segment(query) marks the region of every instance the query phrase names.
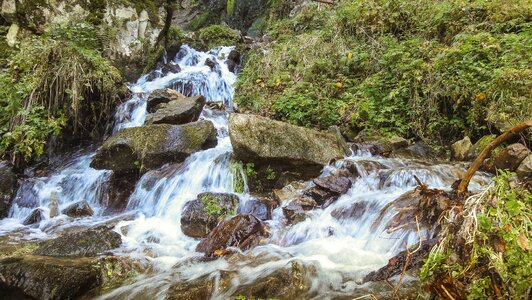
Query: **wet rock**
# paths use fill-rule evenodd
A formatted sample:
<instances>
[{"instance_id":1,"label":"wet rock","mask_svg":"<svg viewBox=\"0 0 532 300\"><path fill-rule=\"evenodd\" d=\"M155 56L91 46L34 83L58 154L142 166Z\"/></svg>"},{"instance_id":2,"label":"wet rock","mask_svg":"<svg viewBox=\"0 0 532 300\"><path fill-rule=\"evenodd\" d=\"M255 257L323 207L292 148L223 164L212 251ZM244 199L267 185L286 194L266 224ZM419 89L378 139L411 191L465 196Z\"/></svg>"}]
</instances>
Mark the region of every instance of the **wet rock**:
<instances>
[{"instance_id":1,"label":"wet rock","mask_svg":"<svg viewBox=\"0 0 532 300\"><path fill-rule=\"evenodd\" d=\"M182 162L190 155L198 151L214 147L217 142L215 129L211 121L198 121L197 122L180 125L169 125L165 124L151 125L123 129L104 142L94 157L90 167L97 169L107 169L115 171L146 170L154 169L168 163Z\"/></svg>"},{"instance_id":2,"label":"wet rock","mask_svg":"<svg viewBox=\"0 0 532 300\"><path fill-rule=\"evenodd\" d=\"M227 59L226 62L227 65L229 70L230 71L234 73L238 70L238 68L241 64L242 63L241 58L241 54L236 50L232 50L229 54Z\"/></svg>"},{"instance_id":3,"label":"wet rock","mask_svg":"<svg viewBox=\"0 0 532 300\"><path fill-rule=\"evenodd\" d=\"M0 219L6 217L8 212L11 205L12 200L15 195L17 184L17 179L16 174L12 170L8 163L4 162L0 162Z\"/></svg>"},{"instance_id":4,"label":"wet rock","mask_svg":"<svg viewBox=\"0 0 532 300\"><path fill-rule=\"evenodd\" d=\"M269 231L266 224L262 222L253 215L238 215L230 219L222 221L220 224L209 233L207 237L200 241L196 248L196 251L205 253L206 256L214 256L217 250L224 250L230 247L236 247L242 250L247 250L252 248L259 244L262 239L269 236Z\"/></svg>"},{"instance_id":5,"label":"wet rock","mask_svg":"<svg viewBox=\"0 0 532 300\"><path fill-rule=\"evenodd\" d=\"M517 169L525 158L530 155L531 151L524 145L519 143L515 143L510 145L498 153L493 159L493 165L495 169L507 169L511 171L516 171Z\"/></svg>"},{"instance_id":6,"label":"wet rock","mask_svg":"<svg viewBox=\"0 0 532 300\"><path fill-rule=\"evenodd\" d=\"M159 104L156 111L147 115L145 124L173 124L175 125L184 124L197 121L201 113L206 102L205 98L202 96L197 96L193 97L182 98L165 103Z\"/></svg>"},{"instance_id":7,"label":"wet rock","mask_svg":"<svg viewBox=\"0 0 532 300\"><path fill-rule=\"evenodd\" d=\"M329 198L334 197L333 193L330 192L322 189L318 187L311 187L311 188L304 191L304 195L309 197L313 199L317 204L321 205L325 203Z\"/></svg>"},{"instance_id":8,"label":"wet rock","mask_svg":"<svg viewBox=\"0 0 532 300\"><path fill-rule=\"evenodd\" d=\"M519 178L522 179L532 179L532 154L529 154L521 163L517 169L516 172Z\"/></svg>"},{"instance_id":9,"label":"wet rock","mask_svg":"<svg viewBox=\"0 0 532 300\"><path fill-rule=\"evenodd\" d=\"M364 282L373 281L377 281L386 280L396 275L401 274L404 269L408 270L414 267L419 267L423 265L425 259L429 254L433 246L437 243L437 239L432 239L423 242L420 249L416 252L411 255L407 261L408 252L409 251L405 250L401 252L389 260L388 264L380 269L372 272L365 276ZM409 264L405 267L405 264Z\"/></svg>"},{"instance_id":10,"label":"wet rock","mask_svg":"<svg viewBox=\"0 0 532 300\"><path fill-rule=\"evenodd\" d=\"M312 181L320 188L326 191L337 194L345 194L351 188L352 184L351 180L346 177L341 177L334 175L329 176L316 178Z\"/></svg>"},{"instance_id":11,"label":"wet rock","mask_svg":"<svg viewBox=\"0 0 532 300\"><path fill-rule=\"evenodd\" d=\"M277 202L272 199L266 198L258 198L256 199L251 199L247 200L244 204L239 207L237 211L238 214L249 214L253 215L263 221L272 219L272 211L278 206Z\"/></svg>"},{"instance_id":12,"label":"wet rock","mask_svg":"<svg viewBox=\"0 0 532 300\"><path fill-rule=\"evenodd\" d=\"M215 71L217 67L217 63L209 58L207 58L205 62L205 65L209 67L212 70L210 71Z\"/></svg>"},{"instance_id":13,"label":"wet rock","mask_svg":"<svg viewBox=\"0 0 532 300\"><path fill-rule=\"evenodd\" d=\"M304 182L295 181L285 186L281 189L277 189L273 190L273 194L276 200L280 203L284 202L285 201L292 200L296 198L301 195L301 194L300 190L304 189L306 187L306 183Z\"/></svg>"},{"instance_id":14,"label":"wet rock","mask_svg":"<svg viewBox=\"0 0 532 300\"><path fill-rule=\"evenodd\" d=\"M92 261L87 259L70 260L51 258L28 256L17 258L7 258L0 261L0 282L10 288L18 290L36 299L74 299L82 295L99 284L101 277L100 270L94 267Z\"/></svg>"},{"instance_id":15,"label":"wet rock","mask_svg":"<svg viewBox=\"0 0 532 300\"><path fill-rule=\"evenodd\" d=\"M293 261L283 268L278 269L266 276L258 274L257 279L250 283L239 286L233 295L242 295L249 299L269 299L273 298L278 299L308 299L315 298L308 294L311 287L311 282L307 279L312 276L312 271L308 269L300 263L296 261Z\"/></svg>"},{"instance_id":16,"label":"wet rock","mask_svg":"<svg viewBox=\"0 0 532 300\"><path fill-rule=\"evenodd\" d=\"M42 220L46 219L46 216L44 210L40 208L36 208L38 209L35 209L30 213L23 222L23 225L31 225L40 223Z\"/></svg>"},{"instance_id":17,"label":"wet rock","mask_svg":"<svg viewBox=\"0 0 532 300\"><path fill-rule=\"evenodd\" d=\"M181 72L181 68L177 65L170 63L164 64L160 62L156 65L156 66L155 70L153 70L149 73L147 77L147 81L152 81L157 78L159 77L163 77L171 73L174 74Z\"/></svg>"},{"instance_id":18,"label":"wet rock","mask_svg":"<svg viewBox=\"0 0 532 300\"><path fill-rule=\"evenodd\" d=\"M61 211L61 213L70 217L76 218L92 216L94 213L87 201L83 200L83 201L78 202L70 205L66 208Z\"/></svg>"},{"instance_id":19,"label":"wet rock","mask_svg":"<svg viewBox=\"0 0 532 300\"><path fill-rule=\"evenodd\" d=\"M486 146L496 138L496 135L486 135L479 139L469 150L467 154L466 159L470 160L474 159L483 151Z\"/></svg>"},{"instance_id":20,"label":"wet rock","mask_svg":"<svg viewBox=\"0 0 532 300\"><path fill-rule=\"evenodd\" d=\"M215 193L203 193L198 195L198 199L186 203L184 207L180 222L181 222L181 229L184 234L191 237L200 238L204 237L213 229L217 226L220 221L227 216L235 214L239 201L238 196L233 194Z\"/></svg>"},{"instance_id":21,"label":"wet rock","mask_svg":"<svg viewBox=\"0 0 532 300\"><path fill-rule=\"evenodd\" d=\"M204 276L195 280L179 282L171 286L168 291L166 296L166 300L189 300L206 299L210 299L213 291L214 283L213 279L208 276Z\"/></svg>"},{"instance_id":22,"label":"wet rock","mask_svg":"<svg viewBox=\"0 0 532 300\"><path fill-rule=\"evenodd\" d=\"M152 92L148 98L147 103L147 113L154 113L158 109L161 104L166 104L172 101L178 101L187 97L182 94L172 89L160 89Z\"/></svg>"},{"instance_id":23,"label":"wet rock","mask_svg":"<svg viewBox=\"0 0 532 300\"><path fill-rule=\"evenodd\" d=\"M246 162L251 161L258 165L265 165L278 166L284 171L295 171L311 177L317 176L324 165L333 159L344 157L344 152L335 134L330 132L321 132L296 126L255 115L237 114L231 114L229 118L229 133L236 159Z\"/></svg>"},{"instance_id":24,"label":"wet rock","mask_svg":"<svg viewBox=\"0 0 532 300\"><path fill-rule=\"evenodd\" d=\"M288 205L282 208L283 214L284 216L287 220L289 224L296 224L304 221L307 217L307 215L301 205L296 203L289 203Z\"/></svg>"},{"instance_id":25,"label":"wet rock","mask_svg":"<svg viewBox=\"0 0 532 300\"><path fill-rule=\"evenodd\" d=\"M461 140L454 143L451 147L451 155L453 159L461 161L466 160L468 153L473 145L471 142L470 138L466 136Z\"/></svg>"},{"instance_id":26,"label":"wet rock","mask_svg":"<svg viewBox=\"0 0 532 300\"><path fill-rule=\"evenodd\" d=\"M111 176L108 181L108 195L108 204L105 206L104 215L109 215L121 212L126 208L130 196L131 196L135 189L136 184L140 177L140 173L139 170L126 170L122 171L115 171Z\"/></svg>"},{"instance_id":27,"label":"wet rock","mask_svg":"<svg viewBox=\"0 0 532 300\"><path fill-rule=\"evenodd\" d=\"M358 202L354 203L347 207L338 208L334 210L331 212L331 216L338 220L343 220L347 219L356 220L362 217L366 211L367 209L368 203L364 201L360 202Z\"/></svg>"},{"instance_id":28,"label":"wet rock","mask_svg":"<svg viewBox=\"0 0 532 300\"><path fill-rule=\"evenodd\" d=\"M419 141L405 148L401 149L397 151L396 152L397 155L409 158L428 159L436 157L436 152L432 147L428 146L425 142L421 141Z\"/></svg>"},{"instance_id":29,"label":"wet rock","mask_svg":"<svg viewBox=\"0 0 532 300\"><path fill-rule=\"evenodd\" d=\"M75 232L70 232L62 235L62 236L43 242L33 253L37 255L60 257L86 257L93 256L119 247L122 243L120 235L104 225L100 227L90 228Z\"/></svg>"}]
</instances>

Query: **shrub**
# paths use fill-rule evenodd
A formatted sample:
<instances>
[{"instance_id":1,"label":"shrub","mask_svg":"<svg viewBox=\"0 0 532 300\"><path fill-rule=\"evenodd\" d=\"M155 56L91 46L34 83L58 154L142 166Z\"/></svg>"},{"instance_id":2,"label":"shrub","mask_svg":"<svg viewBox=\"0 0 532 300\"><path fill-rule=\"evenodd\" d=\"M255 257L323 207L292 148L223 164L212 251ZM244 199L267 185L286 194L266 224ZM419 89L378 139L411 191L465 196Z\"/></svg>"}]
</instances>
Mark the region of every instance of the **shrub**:
<instances>
[{"instance_id":1,"label":"shrub","mask_svg":"<svg viewBox=\"0 0 532 300\"><path fill-rule=\"evenodd\" d=\"M199 30L199 39L210 49L220 46L230 46L234 45L238 42L240 38L238 34L233 30L231 28L219 25L213 25L206 27Z\"/></svg>"}]
</instances>

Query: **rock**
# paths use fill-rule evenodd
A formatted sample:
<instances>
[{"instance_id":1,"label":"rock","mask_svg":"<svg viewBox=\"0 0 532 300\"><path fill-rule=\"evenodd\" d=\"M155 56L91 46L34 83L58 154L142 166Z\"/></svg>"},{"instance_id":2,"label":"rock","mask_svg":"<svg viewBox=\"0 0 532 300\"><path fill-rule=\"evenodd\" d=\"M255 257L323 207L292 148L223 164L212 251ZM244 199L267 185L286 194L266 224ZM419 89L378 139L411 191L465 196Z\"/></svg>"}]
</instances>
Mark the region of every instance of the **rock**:
<instances>
[{"instance_id":1,"label":"rock","mask_svg":"<svg viewBox=\"0 0 532 300\"><path fill-rule=\"evenodd\" d=\"M182 94L172 89L159 89L152 92L148 98L147 103L147 113L154 113L158 109L161 104L166 104L172 101L178 101L187 97Z\"/></svg>"},{"instance_id":2,"label":"rock","mask_svg":"<svg viewBox=\"0 0 532 300\"><path fill-rule=\"evenodd\" d=\"M306 187L306 183L297 181L295 181L285 186L281 189L277 189L273 190L273 192L274 196L279 203L281 203L285 201L292 200L296 198L301 195L301 194L300 190L304 189Z\"/></svg>"},{"instance_id":3,"label":"rock","mask_svg":"<svg viewBox=\"0 0 532 300\"><path fill-rule=\"evenodd\" d=\"M182 282L178 282L170 287L167 293L166 300L187 300L206 299L210 299L213 290L214 284L213 279L209 276L204 276L194 280Z\"/></svg>"},{"instance_id":4,"label":"rock","mask_svg":"<svg viewBox=\"0 0 532 300\"><path fill-rule=\"evenodd\" d=\"M147 81L152 81L157 78L159 77L163 77L171 73L174 74L181 72L181 67L180 69L179 65L173 64L171 63L163 64L160 62L156 64L156 69L151 71L148 75L147 77Z\"/></svg>"},{"instance_id":5,"label":"rock","mask_svg":"<svg viewBox=\"0 0 532 300\"><path fill-rule=\"evenodd\" d=\"M206 256L214 256L217 250L224 250L229 247L237 247L244 251L252 248L259 244L261 239L269 236L269 232L267 225L252 215L238 215L230 219L222 221L220 224L209 233L207 237L200 241L196 248L196 251L205 253Z\"/></svg>"},{"instance_id":6,"label":"rock","mask_svg":"<svg viewBox=\"0 0 532 300\"><path fill-rule=\"evenodd\" d=\"M237 211L238 214L249 214L253 215L263 221L272 219L272 212L277 206L277 202L272 199L264 198L259 198L257 199L251 199L247 200L244 204L239 207Z\"/></svg>"},{"instance_id":7,"label":"rock","mask_svg":"<svg viewBox=\"0 0 532 300\"><path fill-rule=\"evenodd\" d=\"M87 201L83 200L83 201L78 202L70 205L61 211L61 213L66 215L70 217L76 218L92 216L94 213Z\"/></svg>"},{"instance_id":8,"label":"rock","mask_svg":"<svg viewBox=\"0 0 532 300\"><path fill-rule=\"evenodd\" d=\"M531 151L527 147L519 143L515 143L510 145L498 153L493 159L493 165L495 169L507 169L511 171L516 171L517 169L525 158L530 155Z\"/></svg>"},{"instance_id":9,"label":"rock","mask_svg":"<svg viewBox=\"0 0 532 300\"><path fill-rule=\"evenodd\" d=\"M388 140L392 145L395 150L397 150L403 148L408 147L409 143L407 140L401 137L397 136L393 136L388 139Z\"/></svg>"},{"instance_id":10,"label":"rock","mask_svg":"<svg viewBox=\"0 0 532 300\"><path fill-rule=\"evenodd\" d=\"M393 276L400 274L405 270L405 264L409 264L406 267L406 271L414 267L419 267L423 265L425 259L429 254L433 246L437 243L437 239L432 239L423 242L420 249L408 257L408 250L404 250L389 260L388 264L380 269L372 272L365 276L364 282L373 281L377 281L386 280Z\"/></svg>"},{"instance_id":11,"label":"rock","mask_svg":"<svg viewBox=\"0 0 532 300\"><path fill-rule=\"evenodd\" d=\"M198 151L207 149L215 146L217 142L215 129L211 121L199 121L197 122L181 125L170 125L166 124L150 125L123 129L104 142L104 143L93 158L90 166L96 169L107 169L115 171L121 171L154 169L168 163L181 162L185 160L188 156Z\"/></svg>"},{"instance_id":12,"label":"rock","mask_svg":"<svg viewBox=\"0 0 532 300\"><path fill-rule=\"evenodd\" d=\"M101 226L94 228L84 229L80 231L66 233L59 237L44 242L32 253L36 255L60 257L86 257L93 256L119 247L122 243L121 236L106 226Z\"/></svg>"},{"instance_id":13,"label":"rock","mask_svg":"<svg viewBox=\"0 0 532 300\"><path fill-rule=\"evenodd\" d=\"M194 122L198 120L206 102L205 98L201 96L181 98L178 100L173 100L167 103L162 103L157 106L157 110L153 113L149 114L146 118L145 124L172 124L176 125Z\"/></svg>"},{"instance_id":14,"label":"rock","mask_svg":"<svg viewBox=\"0 0 532 300\"><path fill-rule=\"evenodd\" d=\"M207 66L212 70L210 71L215 71L217 68L217 63L209 58L207 58L205 62L205 65Z\"/></svg>"},{"instance_id":15,"label":"rock","mask_svg":"<svg viewBox=\"0 0 532 300\"><path fill-rule=\"evenodd\" d=\"M105 205L104 215L116 214L122 212L127 206L130 195L131 196L135 189L136 184L140 177L139 170L126 170L124 171L115 171L110 177L107 182L108 186L107 192L108 202L106 206Z\"/></svg>"},{"instance_id":16,"label":"rock","mask_svg":"<svg viewBox=\"0 0 532 300\"><path fill-rule=\"evenodd\" d=\"M288 205L282 208L283 214L284 216L287 220L289 224L296 224L304 221L307 217L307 215L301 205L300 205L296 203L289 203Z\"/></svg>"},{"instance_id":17,"label":"rock","mask_svg":"<svg viewBox=\"0 0 532 300\"><path fill-rule=\"evenodd\" d=\"M292 204L295 204L302 207L305 211L311 210L319 206L318 202L312 198L308 197L304 196L299 196L295 199L289 202Z\"/></svg>"},{"instance_id":18,"label":"rock","mask_svg":"<svg viewBox=\"0 0 532 300\"><path fill-rule=\"evenodd\" d=\"M532 179L532 154L529 154L521 163L517 169L516 172L519 178L522 179Z\"/></svg>"},{"instance_id":19,"label":"rock","mask_svg":"<svg viewBox=\"0 0 532 300\"><path fill-rule=\"evenodd\" d=\"M312 277L312 271L306 268L299 261L290 261L285 267L280 268L265 276L257 276L258 278L252 282L240 285L232 295L242 295L246 297L246 299L310 299L315 298L312 294L308 294L311 287L311 282L308 280Z\"/></svg>"},{"instance_id":20,"label":"rock","mask_svg":"<svg viewBox=\"0 0 532 300\"><path fill-rule=\"evenodd\" d=\"M43 209L39 208L37 208L33 210L32 211L28 217L23 221L23 225L31 225L40 223L42 220L46 219L45 213Z\"/></svg>"},{"instance_id":21,"label":"rock","mask_svg":"<svg viewBox=\"0 0 532 300\"><path fill-rule=\"evenodd\" d=\"M466 136L461 140L454 143L451 147L451 156L453 159L461 161L466 160L466 158L470 150L473 145L471 142L470 138Z\"/></svg>"},{"instance_id":22,"label":"rock","mask_svg":"<svg viewBox=\"0 0 532 300\"><path fill-rule=\"evenodd\" d=\"M9 258L0 260L0 282L10 288L16 289L36 299L75 299L87 292L91 289L99 285L101 278L101 271L93 266L92 261L86 259L70 260L29 256Z\"/></svg>"},{"instance_id":23,"label":"rock","mask_svg":"<svg viewBox=\"0 0 532 300\"><path fill-rule=\"evenodd\" d=\"M330 176L314 178L313 183L320 188L327 191L340 195L345 194L349 190L352 185L352 183L350 179L346 177L341 177L334 175L328 175Z\"/></svg>"},{"instance_id":24,"label":"rock","mask_svg":"<svg viewBox=\"0 0 532 300\"><path fill-rule=\"evenodd\" d=\"M286 171L294 171L314 177L318 175L324 165L328 164L331 160L345 156L340 141L338 141L336 135L330 132L321 132L296 126L255 115L238 114L232 113L229 118L229 133L236 159L244 161L251 161L258 165L269 165L282 167Z\"/></svg>"},{"instance_id":25,"label":"rock","mask_svg":"<svg viewBox=\"0 0 532 300\"><path fill-rule=\"evenodd\" d=\"M215 193L201 193L196 200L190 201L185 204L181 218L181 230L185 235L196 238L203 238L213 229L217 226L220 221L227 216L235 214L239 201L238 196L233 194Z\"/></svg>"},{"instance_id":26,"label":"rock","mask_svg":"<svg viewBox=\"0 0 532 300\"><path fill-rule=\"evenodd\" d=\"M320 205L324 204L326 202L332 197L336 196L337 199L337 195L334 195L329 191L324 190L318 187L311 187L311 188L304 191L304 195L310 197Z\"/></svg>"},{"instance_id":27,"label":"rock","mask_svg":"<svg viewBox=\"0 0 532 300\"><path fill-rule=\"evenodd\" d=\"M399 149L396 153L397 155L406 157L411 158L424 159L428 159L436 157L436 152L432 147L428 146L425 142L421 141L419 141L415 143L414 144L402 149Z\"/></svg>"},{"instance_id":28,"label":"rock","mask_svg":"<svg viewBox=\"0 0 532 300\"><path fill-rule=\"evenodd\" d=\"M229 70L230 71L234 73L238 70L238 68L241 64L242 63L241 58L241 54L236 50L232 50L229 54L227 59L226 62L227 65Z\"/></svg>"},{"instance_id":29,"label":"rock","mask_svg":"<svg viewBox=\"0 0 532 300\"><path fill-rule=\"evenodd\" d=\"M0 219L6 217L8 213L14 196L15 196L17 185L17 175L13 172L11 167L5 162L0 162Z\"/></svg>"},{"instance_id":30,"label":"rock","mask_svg":"<svg viewBox=\"0 0 532 300\"><path fill-rule=\"evenodd\" d=\"M354 203L347 207L338 208L334 210L331 212L331 216L338 220L343 220L347 219L356 220L362 217L366 211L368 204L367 202L363 201L362 202L358 202Z\"/></svg>"},{"instance_id":31,"label":"rock","mask_svg":"<svg viewBox=\"0 0 532 300\"><path fill-rule=\"evenodd\" d=\"M496 135L486 135L479 139L470 149L467 154L466 160L467 159L471 160L476 158L489 143L493 141L496 137Z\"/></svg>"}]
</instances>

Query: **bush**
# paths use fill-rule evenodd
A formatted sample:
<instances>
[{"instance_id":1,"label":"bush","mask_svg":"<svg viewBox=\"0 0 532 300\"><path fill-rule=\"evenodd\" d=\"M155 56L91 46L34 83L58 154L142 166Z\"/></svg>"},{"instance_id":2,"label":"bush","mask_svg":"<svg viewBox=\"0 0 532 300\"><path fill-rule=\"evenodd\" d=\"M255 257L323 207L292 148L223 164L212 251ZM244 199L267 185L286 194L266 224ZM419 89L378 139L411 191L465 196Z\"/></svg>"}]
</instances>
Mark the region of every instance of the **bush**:
<instances>
[{"instance_id":1,"label":"bush","mask_svg":"<svg viewBox=\"0 0 532 300\"><path fill-rule=\"evenodd\" d=\"M235 100L241 110L260 114L300 125L324 129L336 124L345 132L371 128L379 129L382 133L422 138L429 142L446 145L467 135L475 139L500 128L493 128L493 124L504 122L514 123L531 117L532 47L531 7L520 1L468 1L456 0L434 1L392 0L345 0L332 7L305 6L294 18L281 20L270 25L270 34L277 39L260 50L252 50L246 57L245 66L238 80Z\"/></svg>"},{"instance_id":2,"label":"bush","mask_svg":"<svg viewBox=\"0 0 532 300\"><path fill-rule=\"evenodd\" d=\"M210 49L220 46L233 46L238 42L240 38L238 34L233 30L231 28L219 25L212 25L207 27L206 27L199 30L199 39Z\"/></svg>"},{"instance_id":3,"label":"bush","mask_svg":"<svg viewBox=\"0 0 532 300\"><path fill-rule=\"evenodd\" d=\"M102 135L106 125L111 118L114 105L123 92L121 73L102 56L102 45L98 34L94 26L88 23L74 23L59 25L43 36L31 37L21 41L18 51L8 58L8 67L0 77L0 130L1 140L0 155L7 157L18 164L40 156L43 152L46 141L50 134L58 135L64 129L72 139L98 137Z\"/></svg>"}]
</instances>

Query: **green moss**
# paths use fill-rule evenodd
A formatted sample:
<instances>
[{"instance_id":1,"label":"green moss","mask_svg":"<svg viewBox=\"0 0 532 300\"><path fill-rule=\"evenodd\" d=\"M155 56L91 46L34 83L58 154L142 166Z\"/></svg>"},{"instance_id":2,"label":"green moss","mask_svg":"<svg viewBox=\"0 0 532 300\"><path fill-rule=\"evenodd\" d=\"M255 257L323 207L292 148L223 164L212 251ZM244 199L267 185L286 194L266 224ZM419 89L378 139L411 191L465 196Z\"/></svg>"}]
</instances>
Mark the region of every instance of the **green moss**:
<instances>
[{"instance_id":1,"label":"green moss","mask_svg":"<svg viewBox=\"0 0 532 300\"><path fill-rule=\"evenodd\" d=\"M227 6L226 11L229 16L232 15L233 15L236 2L236 0L227 0Z\"/></svg>"},{"instance_id":2,"label":"green moss","mask_svg":"<svg viewBox=\"0 0 532 300\"><path fill-rule=\"evenodd\" d=\"M215 47L222 46L229 46L236 45L240 39L238 34L235 31L228 27L217 25L213 25L208 27L202 28L199 32L199 38L207 47L211 49Z\"/></svg>"},{"instance_id":3,"label":"green moss","mask_svg":"<svg viewBox=\"0 0 532 300\"><path fill-rule=\"evenodd\" d=\"M230 205L230 208L220 206L217 198L209 194L203 194L200 199L201 202L208 218L223 219L227 216L236 215L237 204Z\"/></svg>"},{"instance_id":4,"label":"green moss","mask_svg":"<svg viewBox=\"0 0 532 300\"><path fill-rule=\"evenodd\" d=\"M192 21L187 24L187 29L191 31L196 31L202 28L213 24L216 22L216 18L211 12L207 11L205 11L200 14L193 19Z\"/></svg>"}]
</instances>

